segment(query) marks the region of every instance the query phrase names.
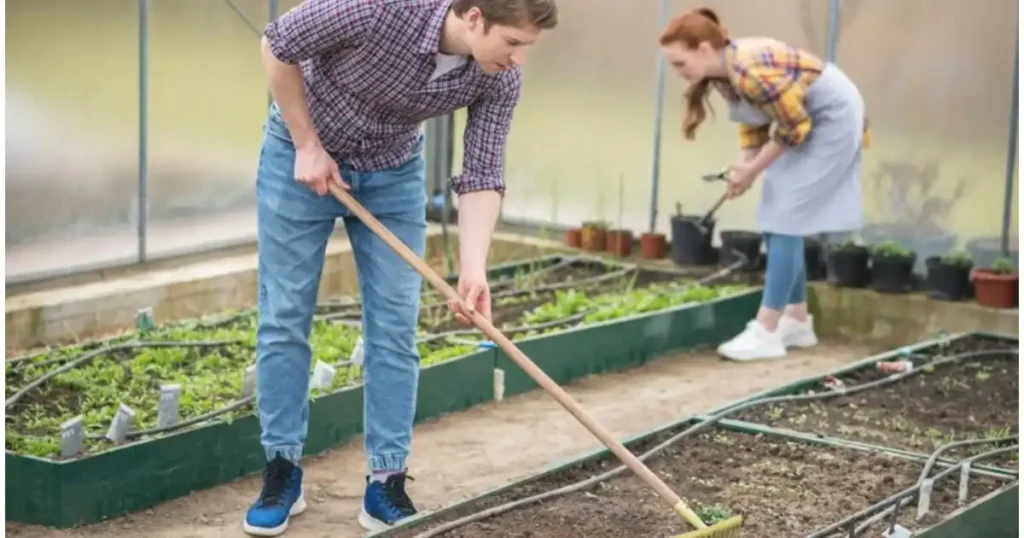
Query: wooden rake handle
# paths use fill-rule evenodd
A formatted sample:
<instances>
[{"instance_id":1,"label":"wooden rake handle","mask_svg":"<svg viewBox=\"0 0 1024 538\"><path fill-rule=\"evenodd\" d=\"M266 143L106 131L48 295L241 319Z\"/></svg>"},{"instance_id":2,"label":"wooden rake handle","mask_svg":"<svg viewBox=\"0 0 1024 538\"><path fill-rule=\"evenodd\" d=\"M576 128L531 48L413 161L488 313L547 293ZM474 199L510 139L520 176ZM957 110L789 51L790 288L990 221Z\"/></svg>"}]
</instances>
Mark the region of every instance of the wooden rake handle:
<instances>
[{"instance_id":1,"label":"wooden rake handle","mask_svg":"<svg viewBox=\"0 0 1024 538\"><path fill-rule=\"evenodd\" d=\"M687 508L678 495L620 442L576 401L484 317L474 311L470 318L474 325L499 347L521 368L617 456L620 460L664 498L677 511L698 528L706 527L700 519ZM328 181L328 188L336 198L443 295L464 305L464 299L437 272L432 269L374 217L343 188ZM686 511L680 513L680 507Z\"/></svg>"}]
</instances>

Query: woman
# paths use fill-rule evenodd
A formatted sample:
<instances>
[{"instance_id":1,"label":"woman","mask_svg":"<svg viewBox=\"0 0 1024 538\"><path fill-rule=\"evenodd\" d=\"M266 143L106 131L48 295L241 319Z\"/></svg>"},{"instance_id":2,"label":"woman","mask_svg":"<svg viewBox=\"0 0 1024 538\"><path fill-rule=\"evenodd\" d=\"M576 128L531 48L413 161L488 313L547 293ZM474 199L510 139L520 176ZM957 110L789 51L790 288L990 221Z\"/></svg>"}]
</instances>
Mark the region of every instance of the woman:
<instances>
[{"instance_id":1,"label":"woman","mask_svg":"<svg viewBox=\"0 0 1024 538\"><path fill-rule=\"evenodd\" d=\"M838 67L801 50L773 39L758 37L729 40L714 11L700 7L673 18L659 39L667 61L691 84L686 93L685 138L693 140L697 128L706 117L705 104L713 86L729 104L729 117L740 124L741 162L732 166L728 189L729 197L740 196L763 173L762 193L756 219L766 239L767 271L761 308L742 333L719 347L719 353L732 360L758 360L785 356L787 346L809 347L818 343L806 302L806 281L803 236L853 230L862 227L860 172L862 147L868 142L864 106L859 90Z\"/></svg>"}]
</instances>

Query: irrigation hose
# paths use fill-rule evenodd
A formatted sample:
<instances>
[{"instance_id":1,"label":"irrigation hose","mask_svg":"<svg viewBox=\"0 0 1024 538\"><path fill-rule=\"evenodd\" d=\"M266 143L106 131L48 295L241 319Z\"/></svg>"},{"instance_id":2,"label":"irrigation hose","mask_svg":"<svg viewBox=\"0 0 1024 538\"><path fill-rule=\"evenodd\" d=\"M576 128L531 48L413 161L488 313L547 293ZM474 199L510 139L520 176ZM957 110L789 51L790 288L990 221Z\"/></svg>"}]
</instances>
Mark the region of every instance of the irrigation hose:
<instances>
[{"instance_id":1,"label":"irrigation hose","mask_svg":"<svg viewBox=\"0 0 1024 538\"><path fill-rule=\"evenodd\" d=\"M805 538L823 538L829 533L839 530L855 522L879 509L899 502L905 498L911 498L921 488L921 481L842 520L810 534ZM996 449L964 459L936 474L931 480L936 481L958 470L965 464L998 455L1005 452L1019 450L1019 444ZM851 537L856 535L858 529L852 529Z\"/></svg>"},{"instance_id":2,"label":"irrigation hose","mask_svg":"<svg viewBox=\"0 0 1024 538\"><path fill-rule=\"evenodd\" d=\"M722 420L735 413L752 407L778 403L788 403L821 400L850 395L897 382L920 373L921 367L861 384L821 393L770 397L739 403L715 414L666 440L638 457L643 462L680 441L710 428ZM627 466L621 465L614 469L573 484L490 508L452 521L416 535L414 538L429 538L438 536L465 525L500 515L520 507L541 502L562 495L579 491L613 478L627 470ZM922 366L936 367L968 359L977 359L1019 354L1016 348L1005 349L973 351L947 357L942 357Z\"/></svg>"},{"instance_id":3,"label":"irrigation hose","mask_svg":"<svg viewBox=\"0 0 1024 538\"><path fill-rule=\"evenodd\" d=\"M927 461L920 474L917 484L918 488L925 481L942 453L953 448L964 446L979 444L994 444L1006 442L1019 439L1019 434L1005 437L988 439L957 441L941 446L933 452ZM911 502L911 497L905 497L900 499L892 506L887 508L865 520L853 531L853 535L855 536L863 532L869 527L879 522L892 513L900 509ZM962 467L962 461L956 465Z\"/></svg>"}]
</instances>

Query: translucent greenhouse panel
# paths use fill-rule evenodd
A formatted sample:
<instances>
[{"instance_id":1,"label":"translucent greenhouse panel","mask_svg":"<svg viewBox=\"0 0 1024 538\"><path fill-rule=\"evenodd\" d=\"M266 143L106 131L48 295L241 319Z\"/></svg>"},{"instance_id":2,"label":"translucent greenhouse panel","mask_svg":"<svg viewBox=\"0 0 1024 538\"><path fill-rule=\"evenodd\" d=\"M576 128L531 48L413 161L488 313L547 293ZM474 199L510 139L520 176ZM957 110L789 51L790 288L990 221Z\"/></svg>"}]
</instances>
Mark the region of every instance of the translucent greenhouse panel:
<instances>
[{"instance_id":1,"label":"translucent greenhouse panel","mask_svg":"<svg viewBox=\"0 0 1024 538\"><path fill-rule=\"evenodd\" d=\"M135 260L137 253L138 191L138 13L136 0L47 0L9 0L6 4L7 27L6 144L6 269L8 282L93 266Z\"/></svg>"},{"instance_id":2,"label":"translucent greenhouse panel","mask_svg":"<svg viewBox=\"0 0 1024 538\"><path fill-rule=\"evenodd\" d=\"M214 245L255 238L255 174L268 104L268 94L260 62L259 39L269 18L268 0L233 0L240 14L225 2L183 2L179 0L151 0L149 130L148 170L149 176L149 253L155 255L200 250Z\"/></svg>"},{"instance_id":3,"label":"translucent greenhouse panel","mask_svg":"<svg viewBox=\"0 0 1024 538\"><path fill-rule=\"evenodd\" d=\"M986 1L983 8L970 3L942 2L939 10L934 2L912 1L861 0L847 3L856 7L838 41L838 63L861 86L873 130L873 147L865 152L863 183L868 224L860 235L869 245L890 239L916 251L921 272L925 258L957 248L971 248L979 242L998 245L1002 220L1017 8L1014 3Z\"/></svg>"}]
</instances>

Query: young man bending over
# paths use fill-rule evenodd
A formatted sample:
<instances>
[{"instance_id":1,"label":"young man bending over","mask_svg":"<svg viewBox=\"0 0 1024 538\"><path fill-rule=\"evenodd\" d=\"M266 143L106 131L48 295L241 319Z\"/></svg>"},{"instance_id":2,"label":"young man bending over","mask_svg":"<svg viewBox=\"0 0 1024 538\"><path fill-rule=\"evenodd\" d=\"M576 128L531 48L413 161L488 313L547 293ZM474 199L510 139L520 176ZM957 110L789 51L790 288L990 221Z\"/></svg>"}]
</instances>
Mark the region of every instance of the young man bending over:
<instances>
[{"instance_id":1,"label":"young man bending over","mask_svg":"<svg viewBox=\"0 0 1024 538\"><path fill-rule=\"evenodd\" d=\"M529 47L558 20L554 0L307 0L268 25L262 40L263 65L274 102L266 122L257 173L259 314L256 348L258 410L267 460L261 492L242 523L247 534L273 537L286 531L290 516L303 512L301 456L308 425L308 386L311 358L309 339L326 244L337 219L342 217L354 251L363 309L365 442L369 471L359 523L368 530L384 529L417 512L404 489L418 382L419 359L415 341L422 278L327 192L328 181L342 186L420 257L424 254L426 193L421 122L467 107L463 172L449 181L459 198L460 292L472 309L490 317L490 297L485 263L505 187L502 175L504 146L521 87L520 66ZM449 304L460 322L470 323L459 304Z\"/></svg>"}]
</instances>

